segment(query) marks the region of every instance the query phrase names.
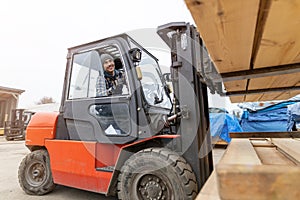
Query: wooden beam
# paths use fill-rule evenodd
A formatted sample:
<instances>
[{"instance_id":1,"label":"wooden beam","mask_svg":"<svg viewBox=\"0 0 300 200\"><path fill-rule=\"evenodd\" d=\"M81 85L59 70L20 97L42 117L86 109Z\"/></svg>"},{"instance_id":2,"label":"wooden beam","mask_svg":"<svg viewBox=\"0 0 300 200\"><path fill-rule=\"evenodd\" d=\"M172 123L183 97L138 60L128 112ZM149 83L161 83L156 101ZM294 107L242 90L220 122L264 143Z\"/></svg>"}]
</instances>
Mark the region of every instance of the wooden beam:
<instances>
[{"instance_id":1,"label":"wooden beam","mask_svg":"<svg viewBox=\"0 0 300 200\"><path fill-rule=\"evenodd\" d=\"M252 145L248 139L233 139L227 148L226 152L225 153L219 163L219 165L226 164L244 164L258 165L262 164L256 153L253 146Z\"/></svg>"},{"instance_id":2,"label":"wooden beam","mask_svg":"<svg viewBox=\"0 0 300 200\"><path fill-rule=\"evenodd\" d=\"M257 89L249 90L243 91L245 90L237 91L227 92L226 91L225 96L237 96L242 95L257 94L266 93L281 92L289 90L300 90L300 86L291 86L289 87L285 87L271 88Z\"/></svg>"},{"instance_id":3,"label":"wooden beam","mask_svg":"<svg viewBox=\"0 0 300 200\"><path fill-rule=\"evenodd\" d=\"M235 103L244 102L245 100L244 101L244 96L231 96L229 97L231 102L231 103Z\"/></svg>"},{"instance_id":4,"label":"wooden beam","mask_svg":"<svg viewBox=\"0 0 300 200\"><path fill-rule=\"evenodd\" d=\"M277 150L276 146L270 147L264 147L258 146L260 147L255 147L255 149L260 159L264 165L281 165L292 166L296 166L296 164L291 160Z\"/></svg>"},{"instance_id":5,"label":"wooden beam","mask_svg":"<svg viewBox=\"0 0 300 200\"><path fill-rule=\"evenodd\" d=\"M248 90L251 90L265 88L271 88L284 87L297 86L300 80L300 74L298 71L298 73L282 75L280 76L275 76L260 78L251 79L249 82Z\"/></svg>"},{"instance_id":6,"label":"wooden beam","mask_svg":"<svg viewBox=\"0 0 300 200\"><path fill-rule=\"evenodd\" d=\"M206 183L204 185L196 199L197 200L220 200L220 199L217 186L217 178L216 173L217 172L213 171Z\"/></svg>"},{"instance_id":7,"label":"wooden beam","mask_svg":"<svg viewBox=\"0 0 300 200\"><path fill-rule=\"evenodd\" d=\"M300 145L300 141L295 139L273 139L272 137L272 143L277 146L280 150L280 151L286 155L288 155L291 159L295 161L297 165L300 165L300 151L299 153Z\"/></svg>"},{"instance_id":8,"label":"wooden beam","mask_svg":"<svg viewBox=\"0 0 300 200\"><path fill-rule=\"evenodd\" d=\"M202 38L203 37L209 53L219 72L221 73L235 71L245 70L249 69L253 43L257 19L257 15L259 8L259 0L244 1L232 0L185 0L187 6L190 11Z\"/></svg>"},{"instance_id":9,"label":"wooden beam","mask_svg":"<svg viewBox=\"0 0 300 200\"><path fill-rule=\"evenodd\" d=\"M241 80L239 81L235 81L225 82L224 84L227 91L233 91L246 90L247 82L247 80Z\"/></svg>"},{"instance_id":10,"label":"wooden beam","mask_svg":"<svg viewBox=\"0 0 300 200\"><path fill-rule=\"evenodd\" d=\"M290 132L231 132L230 135L231 138L300 138L300 131L294 131Z\"/></svg>"},{"instance_id":11,"label":"wooden beam","mask_svg":"<svg viewBox=\"0 0 300 200\"><path fill-rule=\"evenodd\" d=\"M233 72L221 73L221 75L220 79L215 79L212 81L217 82L224 82L240 80L256 78L281 75L289 74L293 74L299 72L300 72L300 63L295 63L297 64L291 64L287 65L277 66L248 70L239 71Z\"/></svg>"},{"instance_id":12,"label":"wooden beam","mask_svg":"<svg viewBox=\"0 0 300 200\"><path fill-rule=\"evenodd\" d=\"M232 165L218 165L217 170L217 175L219 190L219 192L221 199L229 199L233 200L246 199L250 200L255 199L270 199L277 200L281 199L298 200L300 195L300 189L299 191L300 183L300 168L296 166L274 165L253 165L249 164L241 165Z\"/></svg>"},{"instance_id":13,"label":"wooden beam","mask_svg":"<svg viewBox=\"0 0 300 200\"><path fill-rule=\"evenodd\" d=\"M269 93L253 94L251 94L245 95L244 103L245 102L264 101L277 100L285 100L295 96L300 93L298 92L300 91L294 91L290 90L292 91L281 91ZM238 101L233 101L236 102L240 102ZM234 97L236 96L231 96Z\"/></svg>"},{"instance_id":14,"label":"wooden beam","mask_svg":"<svg viewBox=\"0 0 300 200\"><path fill-rule=\"evenodd\" d=\"M299 12L300 6L300 0L272 0L270 6L268 15L265 23L262 37L259 46L257 53L256 59L254 61L254 68L258 68L270 66L274 66L286 64L291 63L296 63L300 62L300 55L299 51L300 47L300 23L299 25L300 16Z\"/></svg>"}]
</instances>

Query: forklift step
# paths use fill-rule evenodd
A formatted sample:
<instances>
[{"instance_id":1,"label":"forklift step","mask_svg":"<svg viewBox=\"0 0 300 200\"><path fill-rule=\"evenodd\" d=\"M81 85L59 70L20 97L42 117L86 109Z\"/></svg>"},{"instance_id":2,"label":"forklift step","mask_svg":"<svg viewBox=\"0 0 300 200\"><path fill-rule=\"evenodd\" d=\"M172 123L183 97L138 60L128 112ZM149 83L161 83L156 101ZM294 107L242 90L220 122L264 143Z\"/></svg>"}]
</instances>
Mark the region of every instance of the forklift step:
<instances>
[{"instance_id":1,"label":"forklift step","mask_svg":"<svg viewBox=\"0 0 300 200\"><path fill-rule=\"evenodd\" d=\"M97 168L95 169L98 171L102 171L109 172L113 172L115 168L113 167L115 166L105 166L107 167Z\"/></svg>"}]
</instances>

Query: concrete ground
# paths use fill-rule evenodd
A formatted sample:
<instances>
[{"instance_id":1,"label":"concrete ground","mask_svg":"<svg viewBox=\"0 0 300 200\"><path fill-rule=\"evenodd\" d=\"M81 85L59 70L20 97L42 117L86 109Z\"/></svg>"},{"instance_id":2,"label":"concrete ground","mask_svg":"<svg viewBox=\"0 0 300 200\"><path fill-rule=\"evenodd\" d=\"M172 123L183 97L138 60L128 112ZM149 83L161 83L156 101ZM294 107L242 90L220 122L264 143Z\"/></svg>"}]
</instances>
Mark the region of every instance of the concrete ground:
<instances>
[{"instance_id":1,"label":"concrete ground","mask_svg":"<svg viewBox=\"0 0 300 200\"><path fill-rule=\"evenodd\" d=\"M35 196L27 195L20 187L18 181L18 168L20 163L29 151L25 146L23 141L6 141L5 137L0 135L0 200L9 200L13 199L20 200L18 199L27 200L39 199L54 200L66 199L79 200L85 199L92 200L115 200L118 198L108 197L100 194L67 187L58 185L53 192L43 196ZM213 154L215 163L217 163L224 153L224 149L214 149Z\"/></svg>"}]
</instances>

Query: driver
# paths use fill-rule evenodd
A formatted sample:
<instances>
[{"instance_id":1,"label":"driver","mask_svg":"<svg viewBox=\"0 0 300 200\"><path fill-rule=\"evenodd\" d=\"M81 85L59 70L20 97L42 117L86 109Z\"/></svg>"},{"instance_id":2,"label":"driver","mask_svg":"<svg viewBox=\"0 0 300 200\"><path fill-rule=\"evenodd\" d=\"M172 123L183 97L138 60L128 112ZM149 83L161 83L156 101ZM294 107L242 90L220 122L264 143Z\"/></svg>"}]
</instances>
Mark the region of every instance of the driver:
<instances>
[{"instance_id":1,"label":"driver","mask_svg":"<svg viewBox=\"0 0 300 200\"><path fill-rule=\"evenodd\" d=\"M125 77L122 71L115 69L115 64L112 56L108 54L102 54L101 57L101 62L104 69L104 78L103 80L103 76L99 76L97 80L96 90L97 94L97 96L108 96L114 94L122 94L123 85L125 84Z\"/></svg>"}]
</instances>

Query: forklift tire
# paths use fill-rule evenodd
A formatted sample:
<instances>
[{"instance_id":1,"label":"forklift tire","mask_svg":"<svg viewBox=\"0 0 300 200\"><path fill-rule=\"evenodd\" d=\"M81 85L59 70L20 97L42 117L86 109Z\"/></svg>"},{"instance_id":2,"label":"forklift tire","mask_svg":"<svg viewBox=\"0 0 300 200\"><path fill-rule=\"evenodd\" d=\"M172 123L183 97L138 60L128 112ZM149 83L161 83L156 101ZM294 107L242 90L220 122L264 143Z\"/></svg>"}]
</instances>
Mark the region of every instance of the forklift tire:
<instances>
[{"instance_id":1,"label":"forklift tire","mask_svg":"<svg viewBox=\"0 0 300 200\"><path fill-rule=\"evenodd\" d=\"M153 199L160 200L167 200L171 199L178 200L191 200L195 199L198 192L198 190L196 178L189 164L179 155L177 153L165 148L149 148L138 152L133 155L127 160L122 168L118 178L118 198L122 200L130 200L134 199L149 200Z\"/></svg>"},{"instance_id":2,"label":"forklift tire","mask_svg":"<svg viewBox=\"0 0 300 200\"><path fill-rule=\"evenodd\" d=\"M34 195L42 195L46 194L50 192L55 188L55 184L54 184L50 167L50 163L49 156L48 152L45 150L36 150L27 155L22 161L19 167L18 175L19 181L19 183L21 187L27 194Z\"/></svg>"}]
</instances>

